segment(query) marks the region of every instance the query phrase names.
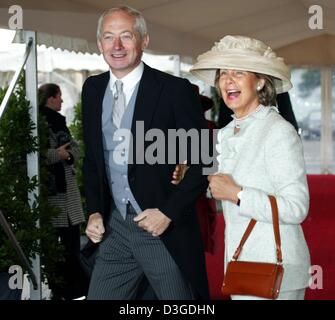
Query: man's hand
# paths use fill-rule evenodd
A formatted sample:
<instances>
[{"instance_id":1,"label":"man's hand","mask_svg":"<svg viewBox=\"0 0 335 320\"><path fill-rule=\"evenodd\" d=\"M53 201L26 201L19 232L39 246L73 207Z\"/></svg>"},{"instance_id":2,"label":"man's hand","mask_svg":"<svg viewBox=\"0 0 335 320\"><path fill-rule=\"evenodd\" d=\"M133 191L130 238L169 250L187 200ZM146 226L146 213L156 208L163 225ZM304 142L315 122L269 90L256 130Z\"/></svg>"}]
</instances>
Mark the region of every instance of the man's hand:
<instances>
[{"instance_id":1,"label":"man's hand","mask_svg":"<svg viewBox=\"0 0 335 320\"><path fill-rule=\"evenodd\" d=\"M227 200L232 202L236 204L238 200L237 195L238 192L241 191L241 187L235 183L231 176L226 174L219 173L214 175L208 176L209 186L212 196L217 200Z\"/></svg>"},{"instance_id":2,"label":"man's hand","mask_svg":"<svg viewBox=\"0 0 335 320\"><path fill-rule=\"evenodd\" d=\"M86 230L85 232L88 237L93 243L97 243L101 241L105 230L103 223L103 220L101 214L97 212L90 215Z\"/></svg>"},{"instance_id":3,"label":"man's hand","mask_svg":"<svg viewBox=\"0 0 335 320\"><path fill-rule=\"evenodd\" d=\"M62 160L68 160L70 157L70 155L68 151L67 150L68 147L70 146L71 142L69 142L65 144L56 149L59 156Z\"/></svg>"},{"instance_id":4,"label":"man's hand","mask_svg":"<svg viewBox=\"0 0 335 320\"><path fill-rule=\"evenodd\" d=\"M172 179L173 179L171 182L172 184L177 185L181 182L185 175L185 174L189 167L187 165L185 160L183 164L177 164L174 171L172 175Z\"/></svg>"},{"instance_id":5,"label":"man's hand","mask_svg":"<svg viewBox=\"0 0 335 320\"><path fill-rule=\"evenodd\" d=\"M134 219L135 222L138 222L138 226L143 229L150 233L154 236L156 237L161 235L168 227L171 222L171 219L169 218L160 211L157 209L147 209L141 213L136 217Z\"/></svg>"}]
</instances>

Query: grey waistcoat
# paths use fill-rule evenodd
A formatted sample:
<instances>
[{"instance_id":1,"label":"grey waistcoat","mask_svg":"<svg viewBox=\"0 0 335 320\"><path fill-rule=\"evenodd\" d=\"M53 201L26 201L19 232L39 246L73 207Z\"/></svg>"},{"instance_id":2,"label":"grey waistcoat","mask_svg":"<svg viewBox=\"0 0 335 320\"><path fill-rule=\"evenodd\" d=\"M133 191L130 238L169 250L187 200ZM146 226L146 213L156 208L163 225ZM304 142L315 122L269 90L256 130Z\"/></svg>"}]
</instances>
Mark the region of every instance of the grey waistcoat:
<instances>
[{"instance_id":1,"label":"grey waistcoat","mask_svg":"<svg viewBox=\"0 0 335 320\"><path fill-rule=\"evenodd\" d=\"M142 211L134 197L130 189L128 178L128 163L129 145L126 139L120 137L124 132L131 133L131 128L135 105L139 84L138 83L128 104L122 119L120 129L117 128L113 122L112 117L112 110L114 103L113 93L112 92L109 83L106 89L103 101L102 124L104 155L106 170L111 192L116 206L124 218L126 217L126 206L128 202L130 202L138 214Z\"/></svg>"}]
</instances>

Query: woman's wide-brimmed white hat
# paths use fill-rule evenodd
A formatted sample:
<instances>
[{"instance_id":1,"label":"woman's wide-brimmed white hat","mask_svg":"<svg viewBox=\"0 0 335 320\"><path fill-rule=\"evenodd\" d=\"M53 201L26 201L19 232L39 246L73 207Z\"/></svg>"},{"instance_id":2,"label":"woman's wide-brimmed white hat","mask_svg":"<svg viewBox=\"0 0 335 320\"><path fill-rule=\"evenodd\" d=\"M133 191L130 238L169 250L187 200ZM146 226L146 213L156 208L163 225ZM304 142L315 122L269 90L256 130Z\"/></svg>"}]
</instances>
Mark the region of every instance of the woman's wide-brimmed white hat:
<instances>
[{"instance_id":1,"label":"woman's wide-brimmed white hat","mask_svg":"<svg viewBox=\"0 0 335 320\"><path fill-rule=\"evenodd\" d=\"M197 61L190 71L192 74L211 86L215 86L215 80L217 69L226 69L241 70L268 75L275 78L275 85L277 93L287 92L292 88L290 71L289 67L285 64L283 58L277 56L273 50L261 41L247 37L241 36L235 36L227 35L214 45L210 51L198 56Z\"/></svg>"}]
</instances>

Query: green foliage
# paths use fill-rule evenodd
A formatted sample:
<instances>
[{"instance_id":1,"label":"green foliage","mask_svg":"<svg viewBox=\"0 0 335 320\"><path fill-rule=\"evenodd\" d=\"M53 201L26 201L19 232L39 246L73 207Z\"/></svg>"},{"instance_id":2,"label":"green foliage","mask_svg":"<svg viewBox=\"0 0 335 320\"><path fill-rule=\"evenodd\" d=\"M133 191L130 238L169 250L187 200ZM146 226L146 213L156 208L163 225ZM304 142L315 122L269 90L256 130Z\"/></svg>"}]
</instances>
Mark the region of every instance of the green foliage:
<instances>
[{"instance_id":1,"label":"green foliage","mask_svg":"<svg viewBox=\"0 0 335 320\"><path fill-rule=\"evenodd\" d=\"M27 175L27 154L39 151L41 153L45 152L47 144L47 138L45 134L40 135L40 141L31 135L34 125L29 116L30 104L25 98L24 76L19 82L10 100L6 112L0 122L0 208L10 225L26 256L31 259L38 253L41 257L42 264L52 265L61 259L62 248L58 244L50 219L59 212L48 205L45 188L44 189L45 167L42 163L40 167L41 179L40 185L35 177L29 179ZM0 225L0 272L8 272L8 268L14 264L22 265L6 236ZM28 192L34 191L36 187L40 187L40 195L35 197L34 202L31 209L28 202ZM3 100L6 90L0 88L0 101ZM46 128L46 124L41 121L39 131L46 132L40 128ZM36 227L38 220L41 228ZM48 271L41 274L48 276Z\"/></svg>"}]
</instances>

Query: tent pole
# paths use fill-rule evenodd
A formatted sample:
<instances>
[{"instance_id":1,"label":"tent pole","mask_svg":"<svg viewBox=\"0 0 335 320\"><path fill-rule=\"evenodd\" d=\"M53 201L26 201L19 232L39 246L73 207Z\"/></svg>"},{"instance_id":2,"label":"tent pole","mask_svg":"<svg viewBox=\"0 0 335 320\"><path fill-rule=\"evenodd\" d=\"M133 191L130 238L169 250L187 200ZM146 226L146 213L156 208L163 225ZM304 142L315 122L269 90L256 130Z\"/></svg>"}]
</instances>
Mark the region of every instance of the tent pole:
<instances>
[{"instance_id":1,"label":"tent pole","mask_svg":"<svg viewBox=\"0 0 335 320\"><path fill-rule=\"evenodd\" d=\"M180 56L178 55L174 55L174 75L178 77L182 76L181 75L181 63Z\"/></svg>"},{"instance_id":2,"label":"tent pole","mask_svg":"<svg viewBox=\"0 0 335 320\"><path fill-rule=\"evenodd\" d=\"M33 136L38 138L38 114L37 91L37 61L36 38L36 32L32 31L24 31L26 44L31 39L33 40L32 49L27 61L26 68L26 96L29 101L31 106L30 115L35 127L33 131ZM30 290L30 300L42 300L41 287L41 279L40 256L36 255L32 262L33 271L36 277L37 287L35 290L31 283ZM39 184L40 179L39 174L39 156L38 152L27 155L27 165L28 175L30 179L35 176ZM28 196L30 207L32 207L40 191L38 186L33 191L28 194ZM36 223L36 228L40 228L39 219Z\"/></svg>"},{"instance_id":3,"label":"tent pole","mask_svg":"<svg viewBox=\"0 0 335 320\"><path fill-rule=\"evenodd\" d=\"M331 167L333 159L333 153L332 120L332 69L329 67L321 69L321 84L322 100L321 125L321 157L322 155L321 172L323 174L329 174L335 172L331 172Z\"/></svg>"}]
</instances>

